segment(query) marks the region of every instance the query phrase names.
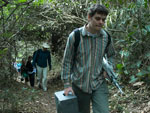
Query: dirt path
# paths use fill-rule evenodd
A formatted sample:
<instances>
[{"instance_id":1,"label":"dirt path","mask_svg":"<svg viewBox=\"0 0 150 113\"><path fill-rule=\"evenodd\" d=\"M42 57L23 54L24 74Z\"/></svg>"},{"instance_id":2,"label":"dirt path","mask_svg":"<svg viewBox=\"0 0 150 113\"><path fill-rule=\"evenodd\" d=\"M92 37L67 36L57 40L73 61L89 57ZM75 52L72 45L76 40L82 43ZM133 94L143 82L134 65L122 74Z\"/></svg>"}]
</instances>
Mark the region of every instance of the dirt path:
<instances>
[{"instance_id":1,"label":"dirt path","mask_svg":"<svg viewBox=\"0 0 150 113\"><path fill-rule=\"evenodd\" d=\"M48 91L46 92L45 93L42 89L36 88L39 92L35 102L37 103L32 103L36 105L35 108L37 110L34 110L38 112L36 113L56 113L56 109L55 100L54 93L57 91L63 90L63 85L61 81L59 80L57 80L57 83L56 83L52 81L52 83L48 82Z\"/></svg>"},{"instance_id":2,"label":"dirt path","mask_svg":"<svg viewBox=\"0 0 150 113\"><path fill-rule=\"evenodd\" d=\"M35 85L35 86L33 89L28 82L26 85L23 80L22 82L19 76L15 81L13 80L8 83L7 82L8 86L4 85L7 87L3 88L0 82L0 94L5 96L0 96L0 113L37 113L56 113L56 109L54 93L57 91L63 90L63 85L61 80L59 79L61 78L53 78L55 79L48 78L48 91L46 92L39 88ZM6 98L7 100L6 102L3 98ZM5 92L8 91L8 93ZM36 85L36 80L35 83Z\"/></svg>"},{"instance_id":3,"label":"dirt path","mask_svg":"<svg viewBox=\"0 0 150 113\"><path fill-rule=\"evenodd\" d=\"M49 83L48 90L49 91L45 92L41 91L41 97L44 97L41 99L41 103L43 103L43 106L45 102L46 106L45 104L45 109L46 109L48 110L44 112L47 113L56 113L56 109L55 100L54 93L57 91L63 90L63 87L61 86L63 86L60 81L57 81L61 83L56 84L52 84L54 85L50 84Z\"/></svg>"},{"instance_id":4,"label":"dirt path","mask_svg":"<svg viewBox=\"0 0 150 113\"><path fill-rule=\"evenodd\" d=\"M59 91L63 90L63 85L59 77L54 79L48 79L48 90L49 91L45 92L41 89L37 88L39 87L32 88L28 85L23 83L17 82L11 83L9 87L3 88L4 87L0 87L0 94L5 96L4 97L9 101L5 101L1 95L0 98L0 112L1 110L1 106L3 106L3 108L4 103L7 110L9 108L11 111L12 109L8 103L7 105L8 102L14 106L15 104L15 109L17 109L17 112L12 112L15 113L56 113L56 109L54 93L57 91ZM139 86L135 89L136 88L132 89L131 87L127 86L123 89L126 95L125 96L121 95L120 94L116 88L109 85L110 95L109 101L111 113L150 113L150 99L149 101L150 96L149 89L150 91L150 86L145 86L143 83L143 86ZM10 92L7 95L6 93L6 89L8 88ZM4 112L7 113L9 112ZM10 101L9 99L10 97Z\"/></svg>"}]
</instances>

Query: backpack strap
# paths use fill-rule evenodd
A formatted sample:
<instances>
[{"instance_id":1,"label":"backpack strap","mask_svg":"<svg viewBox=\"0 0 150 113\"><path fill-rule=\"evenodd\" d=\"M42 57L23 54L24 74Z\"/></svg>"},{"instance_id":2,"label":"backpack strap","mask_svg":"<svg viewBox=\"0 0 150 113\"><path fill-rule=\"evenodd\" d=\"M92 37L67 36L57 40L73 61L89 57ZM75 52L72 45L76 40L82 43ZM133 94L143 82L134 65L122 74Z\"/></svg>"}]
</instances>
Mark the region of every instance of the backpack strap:
<instances>
[{"instance_id":1,"label":"backpack strap","mask_svg":"<svg viewBox=\"0 0 150 113\"><path fill-rule=\"evenodd\" d=\"M75 61L76 56L78 47L79 46L80 38L80 33L79 28L76 28L74 31L74 36L75 40L74 45L74 52L73 61ZM73 63L74 66L74 62Z\"/></svg>"},{"instance_id":2,"label":"backpack strap","mask_svg":"<svg viewBox=\"0 0 150 113\"><path fill-rule=\"evenodd\" d=\"M80 39L80 33L79 28L78 28L74 30L75 34L74 36L75 36L74 49L74 54L75 52L74 56L76 56L77 50L79 45Z\"/></svg>"},{"instance_id":3,"label":"backpack strap","mask_svg":"<svg viewBox=\"0 0 150 113\"><path fill-rule=\"evenodd\" d=\"M105 30L103 30L107 33L108 37L108 42L105 49L105 54L106 54L108 50L108 46L110 45L111 41L111 37L109 33Z\"/></svg>"}]
</instances>

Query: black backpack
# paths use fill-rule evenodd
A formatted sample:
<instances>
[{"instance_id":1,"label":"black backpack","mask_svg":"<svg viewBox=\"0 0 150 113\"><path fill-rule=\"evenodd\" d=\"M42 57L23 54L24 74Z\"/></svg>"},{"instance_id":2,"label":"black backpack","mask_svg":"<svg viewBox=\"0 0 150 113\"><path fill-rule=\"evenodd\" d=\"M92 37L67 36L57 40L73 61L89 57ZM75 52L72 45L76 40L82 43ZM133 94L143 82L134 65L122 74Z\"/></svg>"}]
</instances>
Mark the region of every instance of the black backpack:
<instances>
[{"instance_id":1,"label":"black backpack","mask_svg":"<svg viewBox=\"0 0 150 113\"><path fill-rule=\"evenodd\" d=\"M80 40L80 32L79 28L77 28L73 31L75 32L75 36L74 49L74 56L73 60L74 62L75 58L77 51ZM105 30L106 34L107 32L108 37L108 41L105 51L106 54L107 50L107 49L109 45L111 42L111 38L109 33Z\"/></svg>"}]
</instances>

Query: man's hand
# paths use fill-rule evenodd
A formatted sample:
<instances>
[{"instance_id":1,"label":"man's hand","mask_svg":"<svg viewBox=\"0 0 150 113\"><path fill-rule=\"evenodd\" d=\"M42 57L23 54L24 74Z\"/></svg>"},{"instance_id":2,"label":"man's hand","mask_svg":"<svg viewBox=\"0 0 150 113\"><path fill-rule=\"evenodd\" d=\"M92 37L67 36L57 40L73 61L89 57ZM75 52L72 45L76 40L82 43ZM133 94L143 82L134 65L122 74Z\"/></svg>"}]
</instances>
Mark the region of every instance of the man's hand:
<instances>
[{"instance_id":1,"label":"man's hand","mask_svg":"<svg viewBox=\"0 0 150 113\"><path fill-rule=\"evenodd\" d=\"M69 92L71 92L74 96L74 92L72 88L73 87L69 87L65 89L64 90L64 95L67 96L68 96Z\"/></svg>"},{"instance_id":2,"label":"man's hand","mask_svg":"<svg viewBox=\"0 0 150 113\"><path fill-rule=\"evenodd\" d=\"M109 76L105 70L103 73L104 78L109 80L110 79ZM116 71L114 70L113 70L114 72Z\"/></svg>"},{"instance_id":3,"label":"man's hand","mask_svg":"<svg viewBox=\"0 0 150 113\"><path fill-rule=\"evenodd\" d=\"M107 72L105 70L103 73L104 78L108 79L109 78Z\"/></svg>"}]
</instances>

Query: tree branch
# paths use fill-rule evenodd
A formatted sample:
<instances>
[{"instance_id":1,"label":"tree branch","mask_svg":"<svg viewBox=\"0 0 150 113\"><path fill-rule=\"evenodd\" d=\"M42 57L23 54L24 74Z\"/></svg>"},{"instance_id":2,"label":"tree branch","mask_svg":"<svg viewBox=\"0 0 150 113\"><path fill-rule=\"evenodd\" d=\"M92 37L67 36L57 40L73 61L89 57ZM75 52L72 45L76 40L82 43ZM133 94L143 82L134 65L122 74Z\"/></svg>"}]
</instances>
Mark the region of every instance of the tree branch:
<instances>
[{"instance_id":1,"label":"tree branch","mask_svg":"<svg viewBox=\"0 0 150 113\"><path fill-rule=\"evenodd\" d=\"M18 17L15 21L10 29L14 29L13 28L18 20L21 18L23 14L27 9L29 5L25 7L25 8Z\"/></svg>"},{"instance_id":2,"label":"tree branch","mask_svg":"<svg viewBox=\"0 0 150 113\"><path fill-rule=\"evenodd\" d=\"M7 18L6 21L7 22L11 16L12 16L15 11L15 9L16 11L19 6L17 4L17 6L10 14Z\"/></svg>"}]
</instances>

